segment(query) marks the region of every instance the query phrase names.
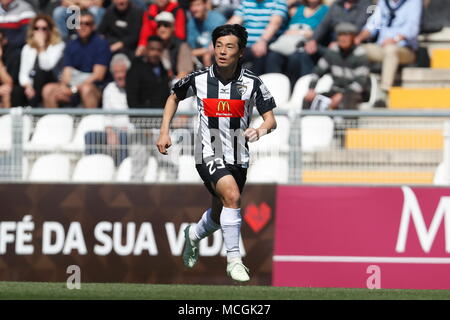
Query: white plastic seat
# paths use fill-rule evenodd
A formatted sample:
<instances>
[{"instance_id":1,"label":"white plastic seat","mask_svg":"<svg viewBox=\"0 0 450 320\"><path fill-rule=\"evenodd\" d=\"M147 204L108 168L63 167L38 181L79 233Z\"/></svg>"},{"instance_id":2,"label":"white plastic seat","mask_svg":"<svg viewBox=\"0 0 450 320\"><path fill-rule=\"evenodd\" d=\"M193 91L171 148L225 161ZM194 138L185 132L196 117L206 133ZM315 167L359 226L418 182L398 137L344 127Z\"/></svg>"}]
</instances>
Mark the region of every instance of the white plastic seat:
<instances>
[{"instance_id":1,"label":"white plastic seat","mask_svg":"<svg viewBox=\"0 0 450 320\"><path fill-rule=\"evenodd\" d=\"M12 129L11 114L6 114L0 117L0 150L3 151L9 150L11 148L12 138ZM23 121L22 133L23 135L23 143L26 143L28 140L30 135L32 124L32 120L30 116L25 115L22 117Z\"/></svg>"},{"instance_id":2,"label":"white plastic seat","mask_svg":"<svg viewBox=\"0 0 450 320\"><path fill-rule=\"evenodd\" d=\"M313 152L324 149L328 148L331 144L333 140L334 122L330 117L326 116L305 116L301 118L301 148L303 152Z\"/></svg>"},{"instance_id":3,"label":"white plastic seat","mask_svg":"<svg viewBox=\"0 0 450 320\"><path fill-rule=\"evenodd\" d=\"M49 114L43 116L37 121L35 129L30 141L31 142L25 144L25 150L30 151L54 151L60 149L72 139L73 131L73 119L70 115L64 114Z\"/></svg>"},{"instance_id":4,"label":"white plastic seat","mask_svg":"<svg viewBox=\"0 0 450 320\"><path fill-rule=\"evenodd\" d=\"M112 157L108 155L100 154L90 155L84 156L78 161L74 170L73 176L72 180L76 182L112 182L114 174L114 161Z\"/></svg>"},{"instance_id":5,"label":"white plastic seat","mask_svg":"<svg viewBox=\"0 0 450 320\"><path fill-rule=\"evenodd\" d=\"M280 110L284 109L288 109L288 102L290 95L290 82L289 78L285 75L280 73L268 73L260 76L260 78L266 86L274 98L277 106Z\"/></svg>"},{"instance_id":6,"label":"white plastic seat","mask_svg":"<svg viewBox=\"0 0 450 320\"><path fill-rule=\"evenodd\" d=\"M271 157L262 157L257 159L250 165L248 173L248 182L255 183L288 183L288 178L289 170L288 161L287 157L279 157L273 156Z\"/></svg>"},{"instance_id":7,"label":"white plastic seat","mask_svg":"<svg viewBox=\"0 0 450 320\"><path fill-rule=\"evenodd\" d=\"M190 97L180 101L178 105L177 111L191 111L195 110L195 102L194 97Z\"/></svg>"},{"instance_id":8,"label":"white plastic seat","mask_svg":"<svg viewBox=\"0 0 450 320\"><path fill-rule=\"evenodd\" d=\"M333 80L330 74L325 74L324 76L319 79L316 85L315 90L318 93L322 93L329 92L332 86L333 82Z\"/></svg>"},{"instance_id":9,"label":"white plastic seat","mask_svg":"<svg viewBox=\"0 0 450 320\"><path fill-rule=\"evenodd\" d=\"M146 171L144 178L144 182L151 183L156 182L158 178L158 165L157 161L155 157L151 156L148 160Z\"/></svg>"},{"instance_id":10,"label":"white plastic seat","mask_svg":"<svg viewBox=\"0 0 450 320\"><path fill-rule=\"evenodd\" d=\"M127 157L122 161L117 170L116 179L117 182L123 182L123 183L132 181L131 180L132 168L132 161L131 157Z\"/></svg>"},{"instance_id":11,"label":"white plastic seat","mask_svg":"<svg viewBox=\"0 0 450 320\"><path fill-rule=\"evenodd\" d=\"M195 159L193 156L187 155L182 155L179 157L178 178L178 182L183 182L188 183L195 182L199 182L202 180L201 179L196 169L195 164Z\"/></svg>"},{"instance_id":12,"label":"white plastic seat","mask_svg":"<svg viewBox=\"0 0 450 320\"><path fill-rule=\"evenodd\" d=\"M83 152L85 148L85 134L90 131L105 131L105 115L87 115L82 118L77 127L72 141L67 145L64 148L65 151L78 152Z\"/></svg>"},{"instance_id":13,"label":"white plastic seat","mask_svg":"<svg viewBox=\"0 0 450 320\"><path fill-rule=\"evenodd\" d=\"M310 74L302 77L297 80L294 86L292 94L288 103L288 108L292 110L293 109L300 111L302 108L303 104L303 100L309 88L309 85L311 81L311 76Z\"/></svg>"},{"instance_id":14,"label":"white plastic seat","mask_svg":"<svg viewBox=\"0 0 450 320\"><path fill-rule=\"evenodd\" d=\"M268 134L263 136L257 141L249 144L249 148L251 152L269 152L273 153L277 151L282 152L287 152L289 145L290 123L290 119L286 116L282 116L276 115L275 117L277 124L277 128L272 132ZM260 126L263 122L262 117L256 117L252 122L251 127L256 128Z\"/></svg>"},{"instance_id":15,"label":"white plastic seat","mask_svg":"<svg viewBox=\"0 0 450 320\"><path fill-rule=\"evenodd\" d=\"M446 186L450 185L450 173L448 169L448 168L445 167L445 163L443 162L441 162L436 169L434 176L433 183L435 185Z\"/></svg>"},{"instance_id":16,"label":"white plastic seat","mask_svg":"<svg viewBox=\"0 0 450 320\"><path fill-rule=\"evenodd\" d=\"M66 155L60 154L50 154L39 157L34 163L30 173L29 180L35 182L66 182L70 181L70 159Z\"/></svg>"}]
</instances>

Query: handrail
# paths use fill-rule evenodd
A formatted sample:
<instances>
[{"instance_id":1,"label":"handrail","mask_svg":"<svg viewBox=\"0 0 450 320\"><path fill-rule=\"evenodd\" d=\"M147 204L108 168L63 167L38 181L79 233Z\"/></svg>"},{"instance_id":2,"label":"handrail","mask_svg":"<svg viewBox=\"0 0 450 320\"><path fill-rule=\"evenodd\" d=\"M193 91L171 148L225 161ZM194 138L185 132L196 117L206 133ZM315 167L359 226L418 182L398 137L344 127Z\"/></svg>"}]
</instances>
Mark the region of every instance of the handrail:
<instances>
[{"instance_id":1,"label":"handrail","mask_svg":"<svg viewBox=\"0 0 450 320\"><path fill-rule=\"evenodd\" d=\"M450 110L446 111L438 110L425 110L427 111L415 110L400 111L394 110L375 110L370 111L348 110L312 111L314 110L302 110L295 115L300 116L304 116L357 117L407 117L450 118ZM22 107L22 114L40 116L48 114L65 114L82 116L94 114L113 115L123 115L147 117L162 117L163 113L163 109L157 108L141 108L122 110L87 109L85 108L40 108ZM197 110L178 110L176 115L183 116L193 116L197 115ZM276 115L294 115L287 110L278 108L273 110ZM7 114L18 108L4 109L0 109L0 115ZM259 114L255 111L255 115Z\"/></svg>"}]
</instances>

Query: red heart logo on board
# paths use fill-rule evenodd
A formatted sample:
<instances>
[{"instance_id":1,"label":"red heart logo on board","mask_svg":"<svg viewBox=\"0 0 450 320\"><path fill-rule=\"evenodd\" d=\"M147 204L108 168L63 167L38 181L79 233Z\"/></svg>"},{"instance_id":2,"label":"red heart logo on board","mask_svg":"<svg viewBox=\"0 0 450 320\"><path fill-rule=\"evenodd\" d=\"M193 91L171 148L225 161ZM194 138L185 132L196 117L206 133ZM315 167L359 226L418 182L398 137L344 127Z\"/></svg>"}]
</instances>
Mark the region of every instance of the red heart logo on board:
<instances>
[{"instance_id":1,"label":"red heart logo on board","mask_svg":"<svg viewBox=\"0 0 450 320\"><path fill-rule=\"evenodd\" d=\"M271 207L264 202L258 206L252 204L246 207L245 212L244 218L247 223L256 234L263 229L271 219Z\"/></svg>"}]
</instances>

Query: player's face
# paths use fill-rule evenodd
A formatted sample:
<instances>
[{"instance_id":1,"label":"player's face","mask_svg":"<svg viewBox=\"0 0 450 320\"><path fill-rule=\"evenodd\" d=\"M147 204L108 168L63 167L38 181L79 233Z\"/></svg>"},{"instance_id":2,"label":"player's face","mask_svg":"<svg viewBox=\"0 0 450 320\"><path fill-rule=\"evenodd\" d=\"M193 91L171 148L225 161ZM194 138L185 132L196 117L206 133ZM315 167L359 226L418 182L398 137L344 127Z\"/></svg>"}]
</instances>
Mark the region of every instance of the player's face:
<instances>
[{"instance_id":1,"label":"player's face","mask_svg":"<svg viewBox=\"0 0 450 320\"><path fill-rule=\"evenodd\" d=\"M233 65L237 63L239 59L243 54L243 50L239 50L238 39L235 35L227 35L219 38L216 41L214 49L215 57L216 62L219 67L228 67Z\"/></svg>"}]
</instances>

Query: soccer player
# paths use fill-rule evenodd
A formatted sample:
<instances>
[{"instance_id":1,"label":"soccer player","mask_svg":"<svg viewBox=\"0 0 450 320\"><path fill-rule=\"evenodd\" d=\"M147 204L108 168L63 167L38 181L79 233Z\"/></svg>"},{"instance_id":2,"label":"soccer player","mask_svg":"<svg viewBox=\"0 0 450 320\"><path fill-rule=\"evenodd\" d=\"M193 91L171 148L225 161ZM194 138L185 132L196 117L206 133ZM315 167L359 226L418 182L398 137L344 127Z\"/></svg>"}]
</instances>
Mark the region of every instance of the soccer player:
<instances>
[{"instance_id":1,"label":"soccer player","mask_svg":"<svg viewBox=\"0 0 450 320\"><path fill-rule=\"evenodd\" d=\"M241 195L245 183L249 159L248 142L253 142L276 128L276 122L272 110L276 106L272 96L260 79L250 71L241 67L240 61L245 49L248 35L245 27L236 24L219 26L212 33L215 63L210 67L191 73L176 83L166 103L157 146L160 153L165 154L172 143L169 134L169 127L179 101L194 95L197 102L199 125L196 135L195 150L196 168L206 187L212 195L212 204L196 225L190 225L185 230L185 245L183 253L183 260L186 267L192 268L198 260L198 245L200 240L221 228L227 253L227 274L234 280L240 282L249 281L249 269L242 263L239 246L240 228L242 222L240 205ZM259 128L249 128L254 105L264 120Z\"/></svg>"}]
</instances>

